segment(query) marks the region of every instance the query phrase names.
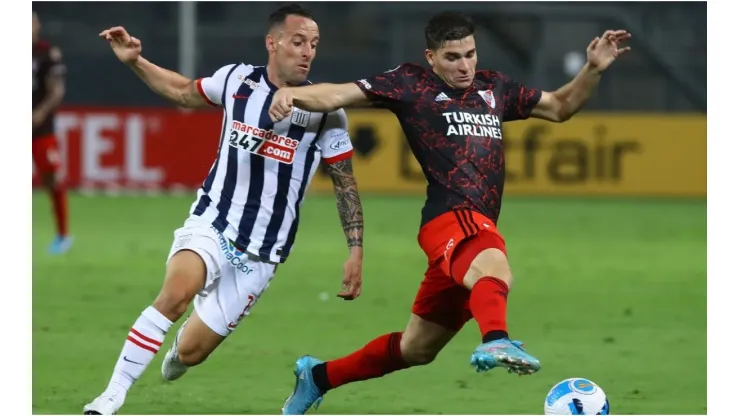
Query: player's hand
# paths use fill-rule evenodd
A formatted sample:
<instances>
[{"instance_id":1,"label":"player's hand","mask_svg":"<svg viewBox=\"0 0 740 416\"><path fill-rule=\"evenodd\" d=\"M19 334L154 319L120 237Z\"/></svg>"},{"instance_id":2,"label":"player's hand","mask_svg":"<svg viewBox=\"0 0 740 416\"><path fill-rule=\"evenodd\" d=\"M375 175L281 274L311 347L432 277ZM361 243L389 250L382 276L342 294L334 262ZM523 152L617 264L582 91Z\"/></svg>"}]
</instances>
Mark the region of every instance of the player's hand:
<instances>
[{"instance_id":1,"label":"player's hand","mask_svg":"<svg viewBox=\"0 0 740 416\"><path fill-rule=\"evenodd\" d=\"M587 49L587 61L589 66L600 72L606 70L619 56L631 50L629 46L621 47L624 42L631 38L631 34L625 30L607 30L601 37L597 37L592 40Z\"/></svg>"},{"instance_id":2,"label":"player's hand","mask_svg":"<svg viewBox=\"0 0 740 416\"><path fill-rule=\"evenodd\" d=\"M359 297L361 293L362 283L362 249L358 247L354 247L349 258L345 263L344 268L344 277L342 281L342 290L336 295L345 300L353 300Z\"/></svg>"},{"instance_id":3,"label":"player's hand","mask_svg":"<svg viewBox=\"0 0 740 416\"><path fill-rule=\"evenodd\" d=\"M34 129L41 125L43 122L45 118L46 114L44 114L40 111L37 110L32 112L32 125Z\"/></svg>"},{"instance_id":4,"label":"player's hand","mask_svg":"<svg viewBox=\"0 0 740 416\"><path fill-rule=\"evenodd\" d=\"M290 88L282 88L275 91L269 111L270 119L275 123L281 121L291 113L293 106L293 96Z\"/></svg>"},{"instance_id":5,"label":"player's hand","mask_svg":"<svg viewBox=\"0 0 740 416\"><path fill-rule=\"evenodd\" d=\"M129 35L125 28L118 26L103 31L98 35L102 38L108 41L115 54L120 61L128 65L135 64L141 55L142 49L141 41L134 37Z\"/></svg>"}]
</instances>

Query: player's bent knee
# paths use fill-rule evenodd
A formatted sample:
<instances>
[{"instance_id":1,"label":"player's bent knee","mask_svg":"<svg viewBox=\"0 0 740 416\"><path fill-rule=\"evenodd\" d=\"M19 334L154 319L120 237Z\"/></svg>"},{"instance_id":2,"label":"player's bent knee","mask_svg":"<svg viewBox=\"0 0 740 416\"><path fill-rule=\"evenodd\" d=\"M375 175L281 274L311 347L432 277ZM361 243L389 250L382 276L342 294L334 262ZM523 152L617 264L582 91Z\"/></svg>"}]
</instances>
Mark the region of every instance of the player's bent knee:
<instances>
[{"instance_id":1,"label":"player's bent knee","mask_svg":"<svg viewBox=\"0 0 740 416\"><path fill-rule=\"evenodd\" d=\"M182 250L175 254L168 262L164 285L154 303L154 307L173 322L179 319L185 312L196 295L203 287L206 281L206 267L201 257L195 252L188 250Z\"/></svg>"},{"instance_id":2,"label":"player's bent knee","mask_svg":"<svg viewBox=\"0 0 740 416\"><path fill-rule=\"evenodd\" d=\"M487 248L478 253L471 263L463 279L463 284L470 290L478 280L484 277L495 277L505 282L510 288L513 278L507 257L501 250L494 248Z\"/></svg>"},{"instance_id":3,"label":"player's bent knee","mask_svg":"<svg viewBox=\"0 0 740 416\"><path fill-rule=\"evenodd\" d=\"M178 358L181 363L187 366L194 366L199 364L206 360L210 355L223 341L225 337L216 333L204 323L196 311L189 318L178 341Z\"/></svg>"},{"instance_id":4,"label":"player's bent knee","mask_svg":"<svg viewBox=\"0 0 740 416\"><path fill-rule=\"evenodd\" d=\"M178 320L187 310L195 295L195 293L190 293L186 290L178 289L170 289L166 290L162 290L153 303L154 308L156 309L171 321L174 322Z\"/></svg>"},{"instance_id":5,"label":"player's bent knee","mask_svg":"<svg viewBox=\"0 0 740 416\"><path fill-rule=\"evenodd\" d=\"M196 366L200 364L206 360L212 351L201 348L189 348L189 349L180 347L178 350L178 360L184 365L188 367Z\"/></svg>"}]
</instances>

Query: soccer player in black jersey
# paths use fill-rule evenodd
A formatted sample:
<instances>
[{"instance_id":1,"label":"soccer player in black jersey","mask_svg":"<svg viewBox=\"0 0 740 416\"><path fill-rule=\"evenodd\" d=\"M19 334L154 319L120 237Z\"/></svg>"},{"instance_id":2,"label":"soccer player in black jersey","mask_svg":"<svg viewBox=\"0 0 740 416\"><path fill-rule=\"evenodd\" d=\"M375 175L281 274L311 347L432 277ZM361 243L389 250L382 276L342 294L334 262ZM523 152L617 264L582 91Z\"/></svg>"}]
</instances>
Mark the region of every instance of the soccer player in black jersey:
<instances>
[{"instance_id":1,"label":"soccer player in black jersey","mask_svg":"<svg viewBox=\"0 0 740 416\"><path fill-rule=\"evenodd\" d=\"M428 182L426 203L423 209L418 242L428 258L428 267L413 305L411 318L405 330L381 336L344 358L323 362L311 356L303 356L295 363L296 387L283 408L283 414L303 414L313 405L317 406L326 392L347 383L379 377L401 369L430 363L470 318L476 319L481 331L482 342L473 352L470 362L479 372L502 366L519 375L532 374L540 369L539 361L524 350L521 343L510 339L506 323L507 298L512 279L504 240L497 229L504 184L504 167L502 123L534 117L554 122L565 122L580 110L597 86L603 72L621 55L630 49L620 45L631 36L624 30L608 30L600 37L593 38L587 48L587 62L573 81L550 93L526 86L497 71L476 70L477 56L473 22L463 14L447 12L432 17L426 29L426 59L431 68L406 63L377 76L345 84L325 84L281 89L275 94L270 111L273 120L281 120L295 107L310 111L332 111L338 108L365 105L388 109L396 115Z\"/></svg>"},{"instance_id":2,"label":"soccer player in black jersey","mask_svg":"<svg viewBox=\"0 0 740 416\"><path fill-rule=\"evenodd\" d=\"M56 224L56 236L48 249L51 254L63 254L69 249L73 241L68 232L68 210L67 195L65 187L59 176L60 163L61 163L57 138L54 131L54 124L57 110L65 95L65 85L64 76L67 69L63 63L61 49L40 38L40 22L37 14L33 11L32 24L33 46L32 50L33 82L32 102L33 106L32 117L32 153L33 161L44 186L50 195Z\"/></svg>"}]
</instances>

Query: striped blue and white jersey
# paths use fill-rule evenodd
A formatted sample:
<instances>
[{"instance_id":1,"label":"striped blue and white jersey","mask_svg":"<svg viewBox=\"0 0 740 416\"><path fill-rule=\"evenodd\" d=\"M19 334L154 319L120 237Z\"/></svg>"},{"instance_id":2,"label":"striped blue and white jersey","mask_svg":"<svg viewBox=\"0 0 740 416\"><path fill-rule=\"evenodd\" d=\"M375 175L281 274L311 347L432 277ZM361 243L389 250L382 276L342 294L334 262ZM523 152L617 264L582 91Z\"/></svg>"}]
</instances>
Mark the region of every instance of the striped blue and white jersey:
<instances>
[{"instance_id":1,"label":"striped blue and white jersey","mask_svg":"<svg viewBox=\"0 0 740 416\"><path fill-rule=\"evenodd\" d=\"M197 80L198 90L209 103L224 109L220 141L217 156L191 208L191 214L199 217L211 224L239 248L268 261L281 263L286 260L295 241L299 219L299 213L306 191L322 159L328 163L334 163L351 157L353 149L347 129L346 115L342 109L331 113L320 113L305 111L295 107L291 115L276 124L271 121L268 112L276 88L267 78L266 67L241 64L223 66L211 76Z\"/></svg>"}]
</instances>

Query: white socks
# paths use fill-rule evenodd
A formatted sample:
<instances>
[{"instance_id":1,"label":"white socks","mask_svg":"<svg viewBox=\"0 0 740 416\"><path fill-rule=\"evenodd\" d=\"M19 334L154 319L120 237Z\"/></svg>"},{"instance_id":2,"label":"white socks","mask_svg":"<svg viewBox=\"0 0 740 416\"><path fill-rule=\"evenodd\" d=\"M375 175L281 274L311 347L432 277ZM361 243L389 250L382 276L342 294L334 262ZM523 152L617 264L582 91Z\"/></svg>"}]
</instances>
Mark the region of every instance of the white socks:
<instances>
[{"instance_id":1,"label":"white socks","mask_svg":"<svg viewBox=\"0 0 740 416\"><path fill-rule=\"evenodd\" d=\"M144 310L129 332L109 383L108 390L112 389L125 394L137 379L141 376L160 348L167 332L172 325L171 321L151 306Z\"/></svg>"}]
</instances>

